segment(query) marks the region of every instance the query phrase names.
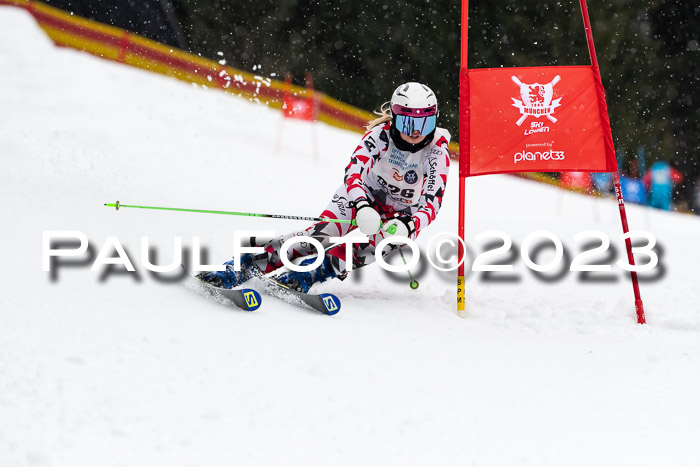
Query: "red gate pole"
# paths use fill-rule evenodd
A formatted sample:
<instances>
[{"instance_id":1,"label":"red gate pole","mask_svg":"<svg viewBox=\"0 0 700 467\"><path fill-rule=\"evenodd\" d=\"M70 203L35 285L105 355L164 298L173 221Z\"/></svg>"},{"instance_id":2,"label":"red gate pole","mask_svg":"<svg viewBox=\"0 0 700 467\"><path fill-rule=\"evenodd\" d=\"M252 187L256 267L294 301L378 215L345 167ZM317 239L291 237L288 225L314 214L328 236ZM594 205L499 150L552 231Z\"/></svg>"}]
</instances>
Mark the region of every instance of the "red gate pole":
<instances>
[{"instance_id":1,"label":"red gate pole","mask_svg":"<svg viewBox=\"0 0 700 467\"><path fill-rule=\"evenodd\" d=\"M469 129L468 63L468 0L462 0L461 31L460 91L459 104L459 144L460 148L459 159L459 198L458 231L459 240L458 251L458 261L460 261L458 268L457 291L457 315L464 317L465 307L465 262L466 262L464 245L465 239L465 179L466 175L463 171L463 167L469 162L470 152Z\"/></svg>"},{"instance_id":2,"label":"red gate pole","mask_svg":"<svg viewBox=\"0 0 700 467\"><path fill-rule=\"evenodd\" d=\"M291 105L289 97L291 94L291 87L292 79L291 72L287 72L284 85L282 97L282 102L281 115L282 117L279 122L277 135L274 147L274 152L276 155L280 151L283 132L284 126L284 122L287 116L287 112L290 112L289 106Z\"/></svg>"},{"instance_id":3,"label":"red gate pole","mask_svg":"<svg viewBox=\"0 0 700 467\"><path fill-rule=\"evenodd\" d=\"M599 107L601 108L601 120L607 123L607 128L604 128L605 142L609 157L612 153L612 158L615 162L615 172L613 172L613 178L623 231L626 235L629 231L628 224L620 182L619 169L614 153L614 149L609 121L600 72L596 54L594 46L592 33L586 0L579 0L581 8L589 52L591 59L592 69L597 82ZM646 323L643 305L640 293L637 274L635 271L630 271L635 298L635 305L638 323L642 324ZM632 250L631 240L627 237L625 241L629 265L634 266L635 262Z\"/></svg>"},{"instance_id":4,"label":"red gate pole","mask_svg":"<svg viewBox=\"0 0 700 467\"><path fill-rule=\"evenodd\" d=\"M307 91L307 96L310 102L311 107L310 114L311 122L310 122L312 134L312 157L314 161L319 161L319 146L316 119L317 121L318 106L318 102L314 88L312 71L306 71L305 76L305 83ZM308 95L310 92L310 98Z\"/></svg>"}]
</instances>

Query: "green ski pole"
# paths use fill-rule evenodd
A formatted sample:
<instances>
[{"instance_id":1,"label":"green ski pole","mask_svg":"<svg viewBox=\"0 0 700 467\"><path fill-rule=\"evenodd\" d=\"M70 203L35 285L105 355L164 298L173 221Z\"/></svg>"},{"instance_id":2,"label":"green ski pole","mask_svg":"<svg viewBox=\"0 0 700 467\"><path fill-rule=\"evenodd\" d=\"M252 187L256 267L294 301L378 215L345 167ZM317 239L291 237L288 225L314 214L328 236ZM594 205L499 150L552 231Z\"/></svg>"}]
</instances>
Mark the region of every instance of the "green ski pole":
<instances>
[{"instance_id":1,"label":"green ski pole","mask_svg":"<svg viewBox=\"0 0 700 467\"><path fill-rule=\"evenodd\" d=\"M326 222L341 223L357 225L355 220L334 219L325 217L294 216L274 214L249 213L229 211L203 210L199 209L175 208L166 207L148 206L122 204L118 201L115 203L105 203L104 205L108 207L114 207L117 211L121 208L132 208L169 211L186 212L214 214L253 217L271 218L282 219L300 220L316 222ZM391 226L389 233L395 233L395 226Z\"/></svg>"},{"instance_id":2,"label":"green ski pole","mask_svg":"<svg viewBox=\"0 0 700 467\"><path fill-rule=\"evenodd\" d=\"M407 271L410 281L411 279L410 285L411 289L416 290L419 286L419 285L418 281L414 280L414 279L410 270L408 268ZM403 251L400 247L399 251L404 264L405 265L407 265L407 261L406 261L404 256Z\"/></svg>"}]
</instances>

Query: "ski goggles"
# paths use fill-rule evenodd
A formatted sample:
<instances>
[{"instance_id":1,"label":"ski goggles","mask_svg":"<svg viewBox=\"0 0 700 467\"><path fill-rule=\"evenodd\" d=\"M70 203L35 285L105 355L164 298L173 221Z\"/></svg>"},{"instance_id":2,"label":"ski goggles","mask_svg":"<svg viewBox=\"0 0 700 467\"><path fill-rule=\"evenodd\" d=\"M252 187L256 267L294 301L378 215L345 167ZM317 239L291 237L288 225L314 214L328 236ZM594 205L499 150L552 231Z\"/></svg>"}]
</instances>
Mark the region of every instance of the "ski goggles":
<instances>
[{"instance_id":1,"label":"ski goggles","mask_svg":"<svg viewBox=\"0 0 700 467\"><path fill-rule=\"evenodd\" d=\"M437 120L437 107L433 106L425 108L417 109L409 108L394 104L391 108L394 118L396 129L402 133L412 137L414 131L418 131L423 137L435 131Z\"/></svg>"}]
</instances>

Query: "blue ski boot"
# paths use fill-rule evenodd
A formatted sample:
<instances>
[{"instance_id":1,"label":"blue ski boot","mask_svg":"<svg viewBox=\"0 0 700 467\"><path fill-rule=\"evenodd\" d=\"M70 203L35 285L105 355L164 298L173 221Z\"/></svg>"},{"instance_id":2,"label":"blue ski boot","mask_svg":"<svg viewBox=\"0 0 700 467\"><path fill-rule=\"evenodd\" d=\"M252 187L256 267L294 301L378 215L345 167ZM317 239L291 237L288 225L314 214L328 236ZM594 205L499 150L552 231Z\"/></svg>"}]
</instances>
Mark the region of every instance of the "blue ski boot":
<instances>
[{"instance_id":1,"label":"blue ski boot","mask_svg":"<svg viewBox=\"0 0 700 467\"><path fill-rule=\"evenodd\" d=\"M234 259L224 263L227 268L223 271L208 271L195 275L198 279L211 285L220 288L231 289L240 285L248 280L252 277L252 272L250 269L254 261L254 255L250 253L241 255L241 267L240 271L234 271Z\"/></svg>"},{"instance_id":2,"label":"blue ski boot","mask_svg":"<svg viewBox=\"0 0 700 467\"><path fill-rule=\"evenodd\" d=\"M276 278L277 282L287 285L293 290L300 292L307 293L312 285L317 282L322 282L326 280L337 276L330 262L330 258L326 256L321 266L314 270L306 272L301 272L291 271L283 273ZM312 264L317 258L307 258L300 263L301 266Z\"/></svg>"}]
</instances>

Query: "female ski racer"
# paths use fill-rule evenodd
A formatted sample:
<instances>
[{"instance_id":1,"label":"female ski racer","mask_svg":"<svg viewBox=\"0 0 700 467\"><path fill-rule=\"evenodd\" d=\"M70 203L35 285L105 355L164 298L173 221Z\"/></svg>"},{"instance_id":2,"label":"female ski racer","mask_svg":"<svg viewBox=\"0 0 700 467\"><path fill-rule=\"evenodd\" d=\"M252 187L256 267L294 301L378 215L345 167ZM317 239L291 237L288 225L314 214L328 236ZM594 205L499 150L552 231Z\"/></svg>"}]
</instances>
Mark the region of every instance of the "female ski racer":
<instances>
[{"instance_id":1,"label":"female ski racer","mask_svg":"<svg viewBox=\"0 0 700 467\"><path fill-rule=\"evenodd\" d=\"M434 220L441 206L449 169L449 131L436 126L439 113L435 95L429 87L414 81L398 86L389 103L383 104L381 116L367 124L368 131L357 146L345 171L344 183L339 187L321 217L348 220L355 219L356 226L346 223L321 222L313 224L305 230L293 232L259 244L251 238L251 246L263 247L266 254L265 274L284 266L280 257L281 246L289 239L296 236L312 237L325 247L325 257L320 267L308 272L289 271L277 276L276 280L300 292L307 292L313 283L336 277L344 279L348 269L345 244L332 246L329 237L340 237L357 228L368 237L369 243L353 244L352 270L375 262L375 246L391 234L413 239ZM261 257L245 253L241 258L241 269L235 272L233 260L227 262L225 271L200 273L200 279L218 287L234 288L252 277L249 265ZM297 242L286 252L289 260L318 254L316 249L307 242ZM315 256L302 260L301 265L308 265L317 260ZM381 254L386 255L399 246L390 244Z\"/></svg>"}]
</instances>

